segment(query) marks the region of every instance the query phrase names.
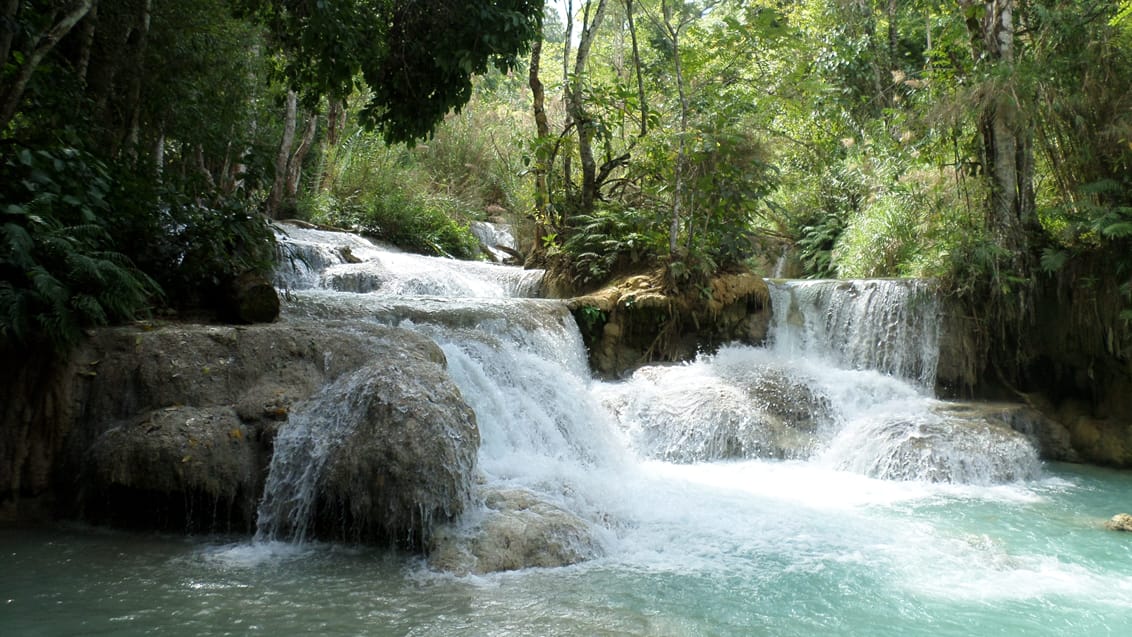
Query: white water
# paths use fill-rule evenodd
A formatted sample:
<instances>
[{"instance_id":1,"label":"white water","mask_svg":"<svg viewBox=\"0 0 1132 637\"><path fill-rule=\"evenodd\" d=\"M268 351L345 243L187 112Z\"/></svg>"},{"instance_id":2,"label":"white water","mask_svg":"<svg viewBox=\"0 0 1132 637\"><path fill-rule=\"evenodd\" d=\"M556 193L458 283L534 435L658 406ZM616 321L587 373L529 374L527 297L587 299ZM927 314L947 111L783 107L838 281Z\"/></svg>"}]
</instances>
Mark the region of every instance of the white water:
<instances>
[{"instance_id":1,"label":"white water","mask_svg":"<svg viewBox=\"0 0 1132 637\"><path fill-rule=\"evenodd\" d=\"M114 612L106 626L199 635L254 631L397 635L932 635L1123 635L1132 624L1132 545L1099 527L1132 488L1126 476L1040 467L1024 442L978 423L960 422L928 393L929 352L877 368L824 338L841 338L830 325L881 329L887 320L822 319L828 309L836 316L859 316L863 309L832 292L813 293L820 301L791 304L801 320L777 323L772 347L731 346L689 364L644 368L626 381L608 385L589 378L580 337L562 304L548 300L388 296L383 286L364 294L327 290L321 270L310 270L307 290L291 286L290 317L340 317L402 324L435 338L447 355L449 372L476 413L481 435L479 470L485 482L529 489L589 520L605 556L573 567L459 578L366 552L316 545L298 551L276 542L175 549L153 569L130 561L125 574L140 574L166 601L146 607L176 610L177 620L129 611L129 592L76 612L83 620ZM877 282L854 299L868 301L875 316L893 316L883 302L902 295ZM326 250L329 268L342 259L324 244L354 240L314 236L315 251ZM359 244L351 254L387 263L384 251ZM109 556L88 573L117 573ZM37 575L49 583L58 563ZM27 569L17 560L7 578Z\"/></svg>"}]
</instances>

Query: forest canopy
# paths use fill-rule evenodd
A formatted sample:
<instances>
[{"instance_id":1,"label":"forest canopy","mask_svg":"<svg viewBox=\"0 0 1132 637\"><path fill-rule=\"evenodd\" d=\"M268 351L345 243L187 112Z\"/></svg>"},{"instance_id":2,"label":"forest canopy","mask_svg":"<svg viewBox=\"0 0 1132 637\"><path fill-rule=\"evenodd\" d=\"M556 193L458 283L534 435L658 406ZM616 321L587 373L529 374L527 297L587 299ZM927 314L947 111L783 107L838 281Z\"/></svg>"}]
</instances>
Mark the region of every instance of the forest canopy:
<instances>
[{"instance_id":1,"label":"forest canopy","mask_svg":"<svg viewBox=\"0 0 1132 637\"><path fill-rule=\"evenodd\" d=\"M363 231L423 252L471 258L479 252L467 224L496 216L520 224L527 237L529 263L556 267L581 291L630 271L659 267L672 289L696 289L718 271L745 267L769 276L838 277L927 276L986 311L981 320L1006 326L1031 312L1036 288L1052 279L1087 280L1109 319L1130 318L1132 271L1132 3L1116 0L556 0L179 0L5 0L0 3L0 246L0 332L4 339L45 338L64 346L86 325L118 321L155 309L180 310L205 304L216 287L247 270L269 271L275 255L267 217L298 217Z\"/></svg>"}]
</instances>

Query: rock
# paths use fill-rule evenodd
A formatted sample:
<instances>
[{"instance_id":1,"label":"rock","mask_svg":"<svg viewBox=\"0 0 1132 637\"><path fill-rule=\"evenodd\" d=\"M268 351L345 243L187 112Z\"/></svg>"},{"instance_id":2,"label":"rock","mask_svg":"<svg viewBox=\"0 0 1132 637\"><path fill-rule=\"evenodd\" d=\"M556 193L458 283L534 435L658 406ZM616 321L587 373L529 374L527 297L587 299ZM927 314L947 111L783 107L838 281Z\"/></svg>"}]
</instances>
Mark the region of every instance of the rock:
<instances>
[{"instance_id":1,"label":"rock","mask_svg":"<svg viewBox=\"0 0 1132 637\"><path fill-rule=\"evenodd\" d=\"M750 272L716 274L704 287L687 285L678 292L669 292L666 274L660 270L615 280L605 287L586 295L571 298L566 302L578 324L589 354L591 369L607 378L620 377L630 370L650 362L692 360L698 353L714 351L723 344L735 341L758 345L765 340L771 317L769 291L763 278Z\"/></svg>"},{"instance_id":2,"label":"rock","mask_svg":"<svg viewBox=\"0 0 1132 637\"><path fill-rule=\"evenodd\" d=\"M331 450L318 485L319 503L317 516L312 522L317 537L376 543L390 543L413 549L421 548L432 530L433 524L452 520L462 512L470 493L472 475L480 438L474 414L448 376L445 367L425 358L403 357L396 365L366 368L326 388L322 395L339 404L335 416L350 422ZM315 408L325 413L333 408L316 401Z\"/></svg>"},{"instance_id":3,"label":"rock","mask_svg":"<svg viewBox=\"0 0 1132 637\"><path fill-rule=\"evenodd\" d=\"M1069 429L1059 422L1047 416L1034 407L1019 403L993 402L972 402L951 401L940 403L939 412L970 420L981 420L1004 424L1025 436L1037 448L1041 458L1046 460L1075 462L1079 460L1078 455L1073 446Z\"/></svg>"},{"instance_id":4,"label":"rock","mask_svg":"<svg viewBox=\"0 0 1132 637\"><path fill-rule=\"evenodd\" d=\"M52 475L63 513L124 526L199 531L248 531L255 527L255 516L278 429L291 425L297 410L330 385L354 374L364 374L367 396L356 403L364 418L340 459L328 465L325 507L353 517L346 521L358 539L379 542L384 535L420 535L432 519L442 520L458 513L466 497L478 436L470 411L447 376L444 353L428 338L400 328L326 321L315 323L290 322L240 327L193 325L146 325L97 330L75 357L64 411L55 412L50 437L60 440L59 451L42 460ZM320 528L328 537L347 537L351 532ZM425 496L429 489L439 490L434 499ZM434 431L445 439L432 441Z\"/></svg>"},{"instance_id":5,"label":"rock","mask_svg":"<svg viewBox=\"0 0 1132 637\"><path fill-rule=\"evenodd\" d=\"M927 417L913 418L903 413L869 414L851 423L834 439L824 457L835 466L881 479L970 484L994 484L1035 479L1041 474L1041 467L1036 447L1025 437L999 418L981 413L976 405L941 403Z\"/></svg>"},{"instance_id":6,"label":"rock","mask_svg":"<svg viewBox=\"0 0 1132 637\"><path fill-rule=\"evenodd\" d=\"M233 322L244 323L269 323L276 320L280 313L280 301L274 285L266 278L251 271L236 277L225 289L221 314Z\"/></svg>"},{"instance_id":7,"label":"rock","mask_svg":"<svg viewBox=\"0 0 1132 637\"><path fill-rule=\"evenodd\" d=\"M90 520L124 526L173 530L233 530L248 531L254 528L254 512L261 484L262 450L257 443L254 432L243 425L231 407L170 407L156 410L117 425L103 433L87 452L82 471L84 514Z\"/></svg>"},{"instance_id":8,"label":"rock","mask_svg":"<svg viewBox=\"0 0 1132 637\"><path fill-rule=\"evenodd\" d=\"M1115 531L1132 532L1132 515L1125 513L1122 513L1115 515L1109 520L1105 522L1105 528L1109 530Z\"/></svg>"},{"instance_id":9,"label":"rock","mask_svg":"<svg viewBox=\"0 0 1132 637\"><path fill-rule=\"evenodd\" d=\"M600 556L602 551L587 521L530 491L522 489L487 488L483 496L483 509L474 514L470 512L462 527L449 526L438 530L430 542L429 563L434 568L459 574L481 574L530 568L550 568L570 565Z\"/></svg>"},{"instance_id":10,"label":"rock","mask_svg":"<svg viewBox=\"0 0 1132 637\"><path fill-rule=\"evenodd\" d=\"M731 370L716 362L718 375L706 375L686 366L656 365L643 367L634 372L631 383L610 387L603 400L631 435L635 449L646 456L671 462L686 463L734 459L769 458L800 458L808 456L817 441L817 424L831 418L829 401L800 380L791 378L779 368L771 367Z\"/></svg>"}]
</instances>

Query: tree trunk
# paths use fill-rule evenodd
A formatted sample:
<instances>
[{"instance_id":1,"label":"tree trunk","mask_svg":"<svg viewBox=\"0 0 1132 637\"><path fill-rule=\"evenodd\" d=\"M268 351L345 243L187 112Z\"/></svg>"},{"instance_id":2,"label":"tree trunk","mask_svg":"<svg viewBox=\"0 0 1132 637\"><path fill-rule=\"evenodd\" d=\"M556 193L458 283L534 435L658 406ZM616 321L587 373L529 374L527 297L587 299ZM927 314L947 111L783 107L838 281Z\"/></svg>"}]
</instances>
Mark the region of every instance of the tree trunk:
<instances>
[{"instance_id":1,"label":"tree trunk","mask_svg":"<svg viewBox=\"0 0 1132 637\"><path fill-rule=\"evenodd\" d=\"M532 92L532 106L536 129L536 141L533 171L535 178L535 215L540 224L550 221L548 217L549 188L547 182L547 150L545 146L549 137L549 127L545 107L545 93L543 85L539 77L542 46L542 34L540 29L532 44L528 82Z\"/></svg>"},{"instance_id":2,"label":"tree trunk","mask_svg":"<svg viewBox=\"0 0 1132 637\"><path fill-rule=\"evenodd\" d=\"M634 18L634 7L633 0L625 0L626 15L630 33L633 61L636 78L638 97L640 104L640 137L646 137L648 130L648 106L643 81L643 77Z\"/></svg>"},{"instance_id":3,"label":"tree trunk","mask_svg":"<svg viewBox=\"0 0 1132 637\"><path fill-rule=\"evenodd\" d=\"M301 178L303 162L313 143L316 132L319 115L318 111L314 111L307 116L306 124L298 147L294 152L288 163L286 187L285 189L288 200L292 201L296 199Z\"/></svg>"},{"instance_id":4,"label":"tree trunk","mask_svg":"<svg viewBox=\"0 0 1132 637\"><path fill-rule=\"evenodd\" d=\"M269 217L275 219L282 201L286 183L288 163L291 155L291 150L294 140L297 115L298 98L296 91L290 90L287 95L283 134L275 163L275 174L272 187L266 205L266 210Z\"/></svg>"},{"instance_id":5,"label":"tree trunk","mask_svg":"<svg viewBox=\"0 0 1132 637\"><path fill-rule=\"evenodd\" d=\"M152 14L152 0L143 0L139 22L136 48L134 54L136 62L129 85L129 97L128 110L130 117L125 151L130 158L132 163L136 162L140 131L142 78L144 74L145 57Z\"/></svg>"},{"instance_id":6,"label":"tree trunk","mask_svg":"<svg viewBox=\"0 0 1132 637\"><path fill-rule=\"evenodd\" d=\"M56 22L37 38L34 49L28 53L11 83L0 90L0 131L5 130L17 111L28 82L44 58L69 31L84 17L88 14L92 7L93 0L80 0ZM6 57L3 62L7 62Z\"/></svg>"},{"instance_id":7,"label":"tree trunk","mask_svg":"<svg viewBox=\"0 0 1132 637\"><path fill-rule=\"evenodd\" d=\"M596 180L597 168L592 146L595 133L595 126L591 115L586 111L583 99L583 82L591 46L605 14L607 0L598 0L597 6L588 22L584 19L575 59L573 76L567 90L567 109L573 120L577 133L579 145L579 157L582 174L582 183L578 210L584 214L592 210L596 196ZM592 3L587 2L585 13L588 19Z\"/></svg>"},{"instance_id":8,"label":"tree trunk","mask_svg":"<svg viewBox=\"0 0 1132 637\"><path fill-rule=\"evenodd\" d=\"M674 69L678 92L680 111L680 127L677 136L678 140L676 161L674 169L674 188L670 228L670 255L674 257L678 252L678 241L684 191L684 170L686 162L686 140L688 107L683 83L682 68L680 60L679 39L681 25L673 26L671 22L672 12L670 4L666 1L663 5L665 26L673 47Z\"/></svg>"},{"instance_id":9,"label":"tree trunk","mask_svg":"<svg viewBox=\"0 0 1132 637\"><path fill-rule=\"evenodd\" d=\"M82 30L80 34L80 49L78 61L76 67L76 74L81 85L85 88L87 80L87 74L90 64L97 26L98 6L99 1L95 0L89 13L82 21Z\"/></svg>"},{"instance_id":10,"label":"tree trunk","mask_svg":"<svg viewBox=\"0 0 1132 637\"><path fill-rule=\"evenodd\" d=\"M15 33L15 20L20 4L19 0L4 0L0 7L0 42L0 68L7 63L8 58Z\"/></svg>"},{"instance_id":11,"label":"tree trunk","mask_svg":"<svg viewBox=\"0 0 1132 637\"><path fill-rule=\"evenodd\" d=\"M1031 133L1020 121L1018 99L1011 89L1008 95L994 95L984 107L980 126L984 144L982 163L991 187L991 198L987 208L986 225L992 239L1012 257L1009 264L1015 275L1028 276L1028 252L1027 227L1034 222L1033 163ZM960 5L967 10L967 22L976 63L1002 65L1014 70L1014 0L988 0L983 3L984 12L980 20L974 10L978 3L974 0L960 0Z\"/></svg>"}]
</instances>

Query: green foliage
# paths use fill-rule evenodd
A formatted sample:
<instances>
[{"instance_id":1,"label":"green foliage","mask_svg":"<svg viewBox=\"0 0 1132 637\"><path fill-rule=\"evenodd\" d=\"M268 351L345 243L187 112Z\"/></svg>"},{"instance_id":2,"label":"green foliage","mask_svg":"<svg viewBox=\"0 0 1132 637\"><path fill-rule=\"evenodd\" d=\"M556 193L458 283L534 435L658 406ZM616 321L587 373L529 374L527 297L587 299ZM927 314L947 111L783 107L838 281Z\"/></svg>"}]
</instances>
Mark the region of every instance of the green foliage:
<instances>
[{"instance_id":1,"label":"green foliage","mask_svg":"<svg viewBox=\"0 0 1132 637\"><path fill-rule=\"evenodd\" d=\"M423 253L473 258L479 255L478 243L467 228L470 221L483 219L487 214L499 214L527 208L532 197L529 180L521 178L521 146L522 105L507 99L507 94L497 97L484 93L473 98L477 108L449 116L429 143L409 148L402 145L387 145L380 137L356 127L328 154L321 191L302 202L301 211L314 220L344 227L356 227L403 248ZM492 76L499 89L507 85L508 79Z\"/></svg>"},{"instance_id":2,"label":"green foliage","mask_svg":"<svg viewBox=\"0 0 1132 637\"><path fill-rule=\"evenodd\" d=\"M240 0L245 10L260 17L270 28L273 44L287 56L283 75L292 86L313 97L349 95L357 82L369 88L369 99L359 113L362 123L380 132L387 142L411 142L428 137L449 110L460 110L472 96L472 76L485 74L491 65L507 72L517 66L518 58L538 32L544 7L540 0L507 0L488 2L480 0L333 0L298 3L281 0Z\"/></svg>"},{"instance_id":3,"label":"green foliage","mask_svg":"<svg viewBox=\"0 0 1132 637\"><path fill-rule=\"evenodd\" d=\"M472 213L459 199L433 190L427 173L414 158L412 150L387 146L380 140L359 130L345 141L332 158L327 179L328 187L323 193L304 202L306 213L315 221L341 227L349 227L411 251L429 254L472 258L478 251L478 243L465 225L455 220L457 216L467 217Z\"/></svg>"},{"instance_id":4,"label":"green foliage","mask_svg":"<svg viewBox=\"0 0 1132 637\"><path fill-rule=\"evenodd\" d=\"M573 269L575 282L581 284L600 283L617 271L655 258L666 250L667 240L663 217L654 210L618 207L610 205L598 205L592 213L571 216L568 237L562 245L562 252L568 255Z\"/></svg>"},{"instance_id":5,"label":"green foliage","mask_svg":"<svg viewBox=\"0 0 1132 637\"><path fill-rule=\"evenodd\" d=\"M106 219L111 182L106 165L93 157L73 148L21 149L6 156L0 170L0 281L0 341L19 344L46 341L62 352L76 344L84 327L131 319L145 310L159 292L155 283L114 247Z\"/></svg>"}]
</instances>

